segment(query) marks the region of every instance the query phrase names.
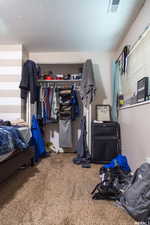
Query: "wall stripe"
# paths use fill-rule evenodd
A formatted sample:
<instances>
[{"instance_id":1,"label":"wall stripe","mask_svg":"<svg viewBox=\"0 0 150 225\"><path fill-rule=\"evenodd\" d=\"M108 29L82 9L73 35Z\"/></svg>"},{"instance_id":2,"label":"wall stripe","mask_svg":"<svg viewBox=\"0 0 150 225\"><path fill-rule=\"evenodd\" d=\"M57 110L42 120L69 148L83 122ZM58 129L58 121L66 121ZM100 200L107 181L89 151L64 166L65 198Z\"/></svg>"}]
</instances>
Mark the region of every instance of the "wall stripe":
<instances>
[{"instance_id":1,"label":"wall stripe","mask_svg":"<svg viewBox=\"0 0 150 225\"><path fill-rule=\"evenodd\" d=\"M11 120L20 119L20 115L22 114L18 113L12 113L9 112L5 113L0 113L0 119L7 120Z\"/></svg>"},{"instance_id":2,"label":"wall stripe","mask_svg":"<svg viewBox=\"0 0 150 225\"><path fill-rule=\"evenodd\" d=\"M14 75L20 75L21 73L21 66L11 66L3 67L5 66L0 66L0 75L9 75L13 74Z\"/></svg>"},{"instance_id":3,"label":"wall stripe","mask_svg":"<svg viewBox=\"0 0 150 225\"><path fill-rule=\"evenodd\" d=\"M18 45L0 45L0 51L6 51L4 52L9 51L7 52L14 51L12 52L17 51L22 52L22 45L20 44L21 45L16 44Z\"/></svg>"},{"instance_id":4,"label":"wall stripe","mask_svg":"<svg viewBox=\"0 0 150 225\"><path fill-rule=\"evenodd\" d=\"M1 83L1 82L5 82L5 83L9 81L9 84L11 82L15 83L13 82L17 82L19 84L18 80L19 82L20 80L20 75L15 75L11 74L13 75L6 75L8 76L0 75L0 85ZM15 84L11 84L12 86ZM4 85L3 83L2 85Z\"/></svg>"},{"instance_id":5,"label":"wall stripe","mask_svg":"<svg viewBox=\"0 0 150 225\"><path fill-rule=\"evenodd\" d=\"M0 105L0 113L21 113L21 109L20 105L15 106L17 105Z\"/></svg>"},{"instance_id":6,"label":"wall stripe","mask_svg":"<svg viewBox=\"0 0 150 225\"><path fill-rule=\"evenodd\" d=\"M17 59L21 59L22 57L22 52L20 51L0 51L0 61L1 59L4 60L8 60L13 59L11 60Z\"/></svg>"},{"instance_id":7,"label":"wall stripe","mask_svg":"<svg viewBox=\"0 0 150 225\"><path fill-rule=\"evenodd\" d=\"M5 82L1 82L0 85L0 89L3 90L10 90L8 89L13 90L18 90L19 88L19 86L20 82L7 82L9 83Z\"/></svg>"},{"instance_id":8,"label":"wall stripe","mask_svg":"<svg viewBox=\"0 0 150 225\"><path fill-rule=\"evenodd\" d=\"M2 60L1 58L0 63L0 68L2 66L6 66L4 67L9 66L20 66L21 64L21 60L19 59L9 60L11 59L7 60Z\"/></svg>"},{"instance_id":9,"label":"wall stripe","mask_svg":"<svg viewBox=\"0 0 150 225\"><path fill-rule=\"evenodd\" d=\"M22 112L23 111L21 102L19 84L20 84L22 68L22 46L20 45L0 45L0 118L4 120L11 120L19 118L21 118Z\"/></svg>"},{"instance_id":10,"label":"wall stripe","mask_svg":"<svg viewBox=\"0 0 150 225\"><path fill-rule=\"evenodd\" d=\"M15 97L20 97L20 90L19 89L15 90L5 89L7 90L0 90L0 97L10 97L8 96Z\"/></svg>"},{"instance_id":11,"label":"wall stripe","mask_svg":"<svg viewBox=\"0 0 150 225\"><path fill-rule=\"evenodd\" d=\"M3 106L12 105L21 105L21 101L20 97L0 97L0 105L5 105Z\"/></svg>"}]
</instances>

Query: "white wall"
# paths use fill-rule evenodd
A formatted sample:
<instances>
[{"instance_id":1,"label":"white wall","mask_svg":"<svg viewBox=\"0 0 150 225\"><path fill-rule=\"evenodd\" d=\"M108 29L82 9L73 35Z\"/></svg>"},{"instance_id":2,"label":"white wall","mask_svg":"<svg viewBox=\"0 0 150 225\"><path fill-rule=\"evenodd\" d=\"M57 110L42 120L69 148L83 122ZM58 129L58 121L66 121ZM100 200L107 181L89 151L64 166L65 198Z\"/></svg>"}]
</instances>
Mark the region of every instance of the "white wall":
<instances>
[{"instance_id":1,"label":"white wall","mask_svg":"<svg viewBox=\"0 0 150 225\"><path fill-rule=\"evenodd\" d=\"M146 27L147 26L150 24L150 12L149 14L150 6L150 1L148 0L146 0L145 4L139 13L136 19L131 26L127 34L124 39L120 45L118 50L119 50L117 54L120 52L125 45L130 45L132 46L139 37Z\"/></svg>"},{"instance_id":2,"label":"white wall","mask_svg":"<svg viewBox=\"0 0 150 225\"><path fill-rule=\"evenodd\" d=\"M129 163L134 170L138 167L144 162L146 157L150 157L150 104L146 104L144 105L140 105L136 107L130 108L128 108L120 110L120 121L121 125L122 139L123 153L128 157Z\"/></svg>"},{"instance_id":3,"label":"white wall","mask_svg":"<svg viewBox=\"0 0 150 225\"><path fill-rule=\"evenodd\" d=\"M120 120L122 135L122 144L123 154L127 155L130 164L132 168L132 169L136 169L142 163L143 163L146 157L150 157L150 123L150 104L145 104L147 105L143 105L132 108L122 109L120 112ZM136 19L132 25L127 35L124 40L121 44L117 53L117 56L119 53L124 45L131 44L131 45L136 41L147 25L149 25L150 21L150 1L148 0L147 0L144 6Z\"/></svg>"}]
</instances>

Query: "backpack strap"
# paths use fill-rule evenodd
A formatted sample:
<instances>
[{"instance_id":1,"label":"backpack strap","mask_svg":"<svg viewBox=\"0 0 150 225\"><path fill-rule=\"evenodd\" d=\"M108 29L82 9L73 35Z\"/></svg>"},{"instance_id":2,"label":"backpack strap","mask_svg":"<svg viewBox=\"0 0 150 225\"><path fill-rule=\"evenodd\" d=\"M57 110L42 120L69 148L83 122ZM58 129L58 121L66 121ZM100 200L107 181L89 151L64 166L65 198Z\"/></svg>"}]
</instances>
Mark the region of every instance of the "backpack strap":
<instances>
[{"instance_id":1,"label":"backpack strap","mask_svg":"<svg viewBox=\"0 0 150 225\"><path fill-rule=\"evenodd\" d=\"M95 187L91 193L91 195L95 193L96 190L98 190L98 186L101 184L99 182Z\"/></svg>"}]
</instances>

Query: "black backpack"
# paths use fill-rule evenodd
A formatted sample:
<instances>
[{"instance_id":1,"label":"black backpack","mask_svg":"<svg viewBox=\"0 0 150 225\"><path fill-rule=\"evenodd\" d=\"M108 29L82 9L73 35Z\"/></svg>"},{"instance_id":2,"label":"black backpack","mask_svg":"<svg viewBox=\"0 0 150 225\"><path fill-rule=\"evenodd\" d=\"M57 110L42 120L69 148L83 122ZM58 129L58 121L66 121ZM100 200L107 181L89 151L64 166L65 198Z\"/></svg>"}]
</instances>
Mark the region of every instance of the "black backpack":
<instances>
[{"instance_id":1,"label":"black backpack","mask_svg":"<svg viewBox=\"0 0 150 225\"><path fill-rule=\"evenodd\" d=\"M102 167L100 170L100 174L101 182L98 184L96 186L92 192L92 199L99 200L105 199L106 200L119 200L121 192L124 187L126 182L125 182L127 175L125 172L120 169L120 167L110 168L106 168Z\"/></svg>"},{"instance_id":2,"label":"black backpack","mask_svg":"<svg viewBox=\"0 0 150 225\"><path fill-rule=\"evenodd\" d=\"M136 170L133 176L130 184L126 190L122 195L120 199L120 203L136 221L146 221L149 225L150 223L150 165L149 163L145 163L141 165L141 167Z\"/></svg>"}]
</instances>

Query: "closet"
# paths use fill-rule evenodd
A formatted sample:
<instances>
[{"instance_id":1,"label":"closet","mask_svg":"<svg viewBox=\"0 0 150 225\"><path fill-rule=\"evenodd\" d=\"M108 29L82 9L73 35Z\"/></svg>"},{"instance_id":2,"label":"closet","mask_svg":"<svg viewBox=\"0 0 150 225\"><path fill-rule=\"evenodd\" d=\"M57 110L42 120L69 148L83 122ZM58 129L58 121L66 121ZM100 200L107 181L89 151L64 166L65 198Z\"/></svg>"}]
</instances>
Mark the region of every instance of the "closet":
<instances>
[{"instance_id":1,"label":"closet","mask_svg":"<svg viewBox=\"0 0 150 225\"><path fill-rule=\"evenodd\" d=\"M48 90L53 92L53 96L56 95L57 101L57 105L56 107L59 112L54 115L52 119L48 120L43 123L43 128L45 141L53 144L57 151L70 152L74 152L77 141L80 135L80 119L82 115L83 111L83 107L82 102L79 95L81 78L83 65L81 62L77 64L39 64L41 71L42 76L38 82L41 90L47 92ZM78 115L75 115L75 118L70 118L70 116L65 119L63 114L65 109L70 110L72 117L72 105L66 105L67 101L70 101L72 97L72 89L75 93L77 98L79 109ZM66 137L63 135L65 134L64 127L67 127L68 133ZM50 78L45 78L49 76L53 79L51 81ZM60 99L63 99L63 102L60 103ZM61 129L61 135L59 134ZM67 93L64 95L65 91ZM63 79L60 77L63 76ZM65 76L65 81L64 79ZM55 88L55 93L54 91ZM54 106L54 101L53 104ZM51 114L52 116L52 111Z\"/></svg>"}]
</instances>

